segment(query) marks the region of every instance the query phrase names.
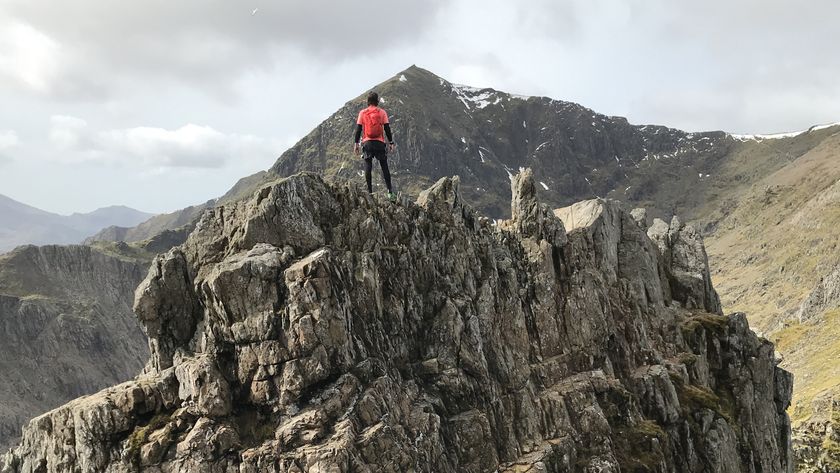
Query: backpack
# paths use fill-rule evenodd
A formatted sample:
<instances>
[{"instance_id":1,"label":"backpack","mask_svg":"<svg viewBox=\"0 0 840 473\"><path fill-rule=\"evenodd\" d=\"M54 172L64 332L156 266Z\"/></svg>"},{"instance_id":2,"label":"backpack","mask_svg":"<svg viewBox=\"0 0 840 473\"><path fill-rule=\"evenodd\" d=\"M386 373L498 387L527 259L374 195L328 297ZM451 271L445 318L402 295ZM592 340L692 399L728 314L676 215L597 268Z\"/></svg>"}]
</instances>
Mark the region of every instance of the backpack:
<instances>
[{"instance_id":1,"label":"backpack","mask_svg":"<svg viewBox=\"0 0 840 473\"><path fill-rule=\"evenodd\" d=\"M382 139L384 136L384 124L382 118L382 114L379 108L372 108L368 107L363 113L364 133L366 139Z\"/></svg>"}]
</instances>

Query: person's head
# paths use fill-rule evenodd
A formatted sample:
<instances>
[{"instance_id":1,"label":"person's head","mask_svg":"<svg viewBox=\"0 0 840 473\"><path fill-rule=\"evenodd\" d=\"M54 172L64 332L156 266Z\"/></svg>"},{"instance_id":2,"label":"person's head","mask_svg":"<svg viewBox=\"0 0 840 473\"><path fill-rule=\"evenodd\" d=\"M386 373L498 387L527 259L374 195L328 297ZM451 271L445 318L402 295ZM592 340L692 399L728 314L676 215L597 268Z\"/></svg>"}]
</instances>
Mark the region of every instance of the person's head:
<instances>
[{"instance_id":1,"label":"person's head","mask_svg":"<svg viewBox=\"0 0 840 473\"><path fill-rule=\"evenodd\" d=\"M367 99L367 104L370 106L378 106L379 102L379 97L377 93L372 91L368 94Z\"/></svg>"}]
</instances>

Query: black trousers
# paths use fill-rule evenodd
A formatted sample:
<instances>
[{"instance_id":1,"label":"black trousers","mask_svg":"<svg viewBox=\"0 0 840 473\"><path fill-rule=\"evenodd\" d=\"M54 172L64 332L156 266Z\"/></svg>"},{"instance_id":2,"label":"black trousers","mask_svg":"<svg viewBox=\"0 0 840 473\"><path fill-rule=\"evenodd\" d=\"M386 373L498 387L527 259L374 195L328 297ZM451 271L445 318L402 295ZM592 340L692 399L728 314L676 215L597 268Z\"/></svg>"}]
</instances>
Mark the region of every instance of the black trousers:
<instances>
[{"instance_id":1,"label":"black trousers","mask_svg":"<svg viewBox=\"0 0 840 473\"><path fill-rule=\"evenodd\" d=\"M391 178L387 160L387 149L385 143L377 140L370 140L363 143L362 149L363 149L365 165L365 176L368 192L372 194L372 163L373 159L377 159L381 167L383 176L388 192L392 192Z\"/></svg>"}]
</instances>

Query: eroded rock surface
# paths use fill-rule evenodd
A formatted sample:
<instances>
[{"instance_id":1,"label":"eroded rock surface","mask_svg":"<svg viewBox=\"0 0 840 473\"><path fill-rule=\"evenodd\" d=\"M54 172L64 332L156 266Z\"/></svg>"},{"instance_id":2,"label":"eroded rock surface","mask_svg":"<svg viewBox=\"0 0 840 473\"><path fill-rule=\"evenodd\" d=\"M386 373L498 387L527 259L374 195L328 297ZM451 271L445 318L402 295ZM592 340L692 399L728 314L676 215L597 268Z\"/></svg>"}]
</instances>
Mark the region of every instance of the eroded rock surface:
<instances>
[{"instance_id":1,"label":"eroded rock surface","mask_svg":"<svg viewBox=\"0 0 840 473\"><path fill-rule=\"evenodd\" d=\"M647 231L648 236L658 245L665 264L670 268L671 286L673 298L683 304L686 308L693 309L698 308L713 313L722 314L722 309L718 295L713 289L708 264L708 259L700 233L693 226L682 223L678 217L674 215L669 225L660 219L654 219L653 224Z\"/></svg>"},{"instance_id":2,"label":"eroded rock surface","mask_svg":"<svg viewBox=\"0 0 840 473\"><path fill-rule=\"evenodd\" d=\"M699 235L672 222L666 237L650 239L642 226L616 202L596 200L552 212L537 202L533 179L527 171L513 179L512 220L493 225L462 203L457 179L442 179L414 202L388 202L351 188L329 185L313 175L299 175L260 190L251 200L207 211L185 244L158 257L136 294L135 309L150 340L151 358L143 375L132 381L72 402L31 421L20 444L0 461L3 472L77 471L344 472L608 472L612 471L791 472L789 423L790 375L776 366L772 344L752 334L743 315L721 316Z\"/></svg>"},{"instance_id":3,"label":"eroded rock surface","mask_svg":"<svg viewBox=\"0 0 840 473\"><path fill-rule=\"evenodd\" d=\"M810 322L822 315L826 311L840 307L840 266L826 276L821 278L819 282L809 295L802 303L797 314L800 322Z\"/></svg>"}]
</instances>

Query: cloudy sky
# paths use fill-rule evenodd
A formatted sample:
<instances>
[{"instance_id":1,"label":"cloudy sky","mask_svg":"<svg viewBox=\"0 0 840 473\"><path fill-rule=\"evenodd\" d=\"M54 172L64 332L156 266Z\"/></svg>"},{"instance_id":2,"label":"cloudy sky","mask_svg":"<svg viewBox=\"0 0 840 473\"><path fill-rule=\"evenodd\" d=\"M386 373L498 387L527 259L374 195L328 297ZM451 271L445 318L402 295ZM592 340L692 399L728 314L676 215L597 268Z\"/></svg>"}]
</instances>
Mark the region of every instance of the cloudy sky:
<instances>
[{"instance_id":1,"label":"cloudy sky","mask_svg":"<svg viewBox=\"0 0 840 473\"><path fill-rule=\"evenodd\" d=\"M169 211L223 194L238 178L269 167L279 154L353 96L415 63L454 82L578 102L605 114L627 116L630 122L662 124L693 131L720 129L742 133L764 133L804 129L814 124L840 121L840 27L840 5L834 0L763 0L680 2L669 0L439 0L350 2L317 0L0 0L0 193L55 213L87 211L120 203L151 212Z\"/></svg>"}]
</instances>

